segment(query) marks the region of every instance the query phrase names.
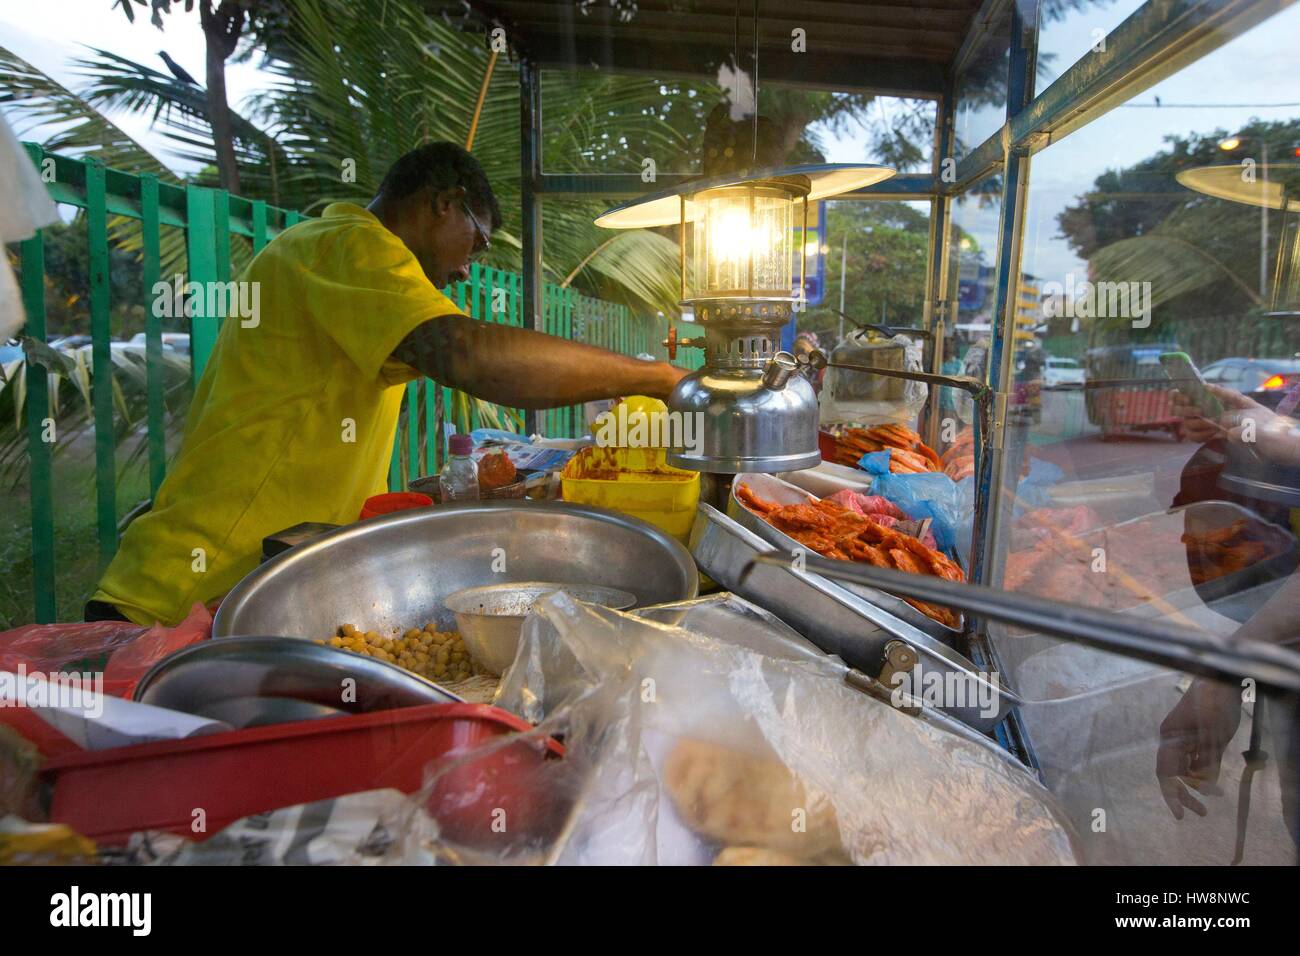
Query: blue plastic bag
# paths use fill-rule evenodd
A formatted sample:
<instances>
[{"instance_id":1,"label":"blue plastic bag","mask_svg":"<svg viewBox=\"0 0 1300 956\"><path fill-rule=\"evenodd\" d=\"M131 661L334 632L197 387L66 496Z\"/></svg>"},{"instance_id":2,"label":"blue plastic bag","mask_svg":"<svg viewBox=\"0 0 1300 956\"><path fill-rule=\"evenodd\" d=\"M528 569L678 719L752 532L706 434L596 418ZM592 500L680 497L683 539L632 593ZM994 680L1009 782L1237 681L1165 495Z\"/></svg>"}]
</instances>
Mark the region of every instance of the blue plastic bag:
<instances>
[{"instance_id":1,"label":"blue plastic bag","mask_svg":"<svg viewBox=\"0 0 1300 956\"><path fill-rule=\"evenodd\" d=\"M890 451L886 449L881 451L866 453L858 461L857 466L868 473L877 476L890 474Z\"/></svg>"},{"instance_id":2,"label":"blue plastic bag","mask_svg":"<svg viewBox=\"0 0 1300 956\"><path fill-rule=\"evenodd\" d=\"M913 520L930 519L932 532L940 549L949 554L956 555L964 567L969 565L960 559L969 550L974 483L970 476L957 483L941 472L920 474L878 474L871 486L870 493L883 496L898 506Z\"/></svg>"},{"instance_id":3,"label":"blue plastic bag","mask_svg":"<svg viewBox=\"0 0 1300 956\"><path fill-rule=\"evenodd\" d=\"M973 523L975 478L971 475L958 482L941 473L911 474L892 474L875 471L870 493L885 497L898 506L914 521L929 518L936 542L942 550L957 557L964 568L969 569L969 553ZM1050 489L1063 478L1063 472L1057 465L1042 459L1032 459L1029 472L1019 483L1016 490L1017 502L1014 513L1017 517L1023 509L1051 506ZM859 466L866 468L865 459L885 456L885 469L888 465L886 452L878 452L865 456Z\"/></svg>"}]
</instances>

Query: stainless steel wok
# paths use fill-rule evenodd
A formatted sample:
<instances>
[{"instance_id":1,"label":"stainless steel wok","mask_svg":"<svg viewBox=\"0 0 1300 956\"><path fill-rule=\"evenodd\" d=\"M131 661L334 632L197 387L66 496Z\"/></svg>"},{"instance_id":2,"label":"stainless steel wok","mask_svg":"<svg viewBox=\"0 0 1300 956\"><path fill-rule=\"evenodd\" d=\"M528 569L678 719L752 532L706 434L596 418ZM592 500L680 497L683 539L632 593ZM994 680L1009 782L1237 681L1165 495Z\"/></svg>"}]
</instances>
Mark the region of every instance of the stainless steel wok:
<instances>
[{"instance_id":1,"label":"stainless steel wok","mask_svg":"<svg viewBox=\"0 0 1300 956\"><path fill-rule=\"evenodd\" d=\"M224 600L214 620L213 636L268 635L308 638L328 638L343 622L385 633L435 622L442 629L455 630L455 618L443 605L448 594L472 586L540 580L611 587L635 593L638 606L693 598L698 594L698 573L689 552L678 542L653 526L613 511L557 502L490 501L395 513L338 529L283 553L247 575Z\"/></svg>"}]
</instances>

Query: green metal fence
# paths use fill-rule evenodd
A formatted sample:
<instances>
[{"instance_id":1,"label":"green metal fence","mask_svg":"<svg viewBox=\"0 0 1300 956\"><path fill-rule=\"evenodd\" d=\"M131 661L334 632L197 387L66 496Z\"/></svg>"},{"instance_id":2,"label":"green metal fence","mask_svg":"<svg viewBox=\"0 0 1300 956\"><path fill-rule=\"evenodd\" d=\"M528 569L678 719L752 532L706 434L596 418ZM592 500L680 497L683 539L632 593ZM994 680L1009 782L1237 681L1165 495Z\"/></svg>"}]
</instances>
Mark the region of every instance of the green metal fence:
<instances>
[{"instance_id":1,"label":"green metal fence","mask_svg":"<svg viewBox=\"0 0 1300 956\"><path fill-rule=\"evenodd\" d=\"M151 491L156 491L165 473L167 456L163 402L161 319L151 309L153 285L161 279L163 226L184 229L188 280L198 282L230 280L232 236L244 237L253 255L283 229L302 218L299 214L202 186L165 183L152 174L137 175L52 153L35 144L25 144L36 167L43 170L52 199L84 210L88 242L89 286L88 316L94 374L91 379L95 451L96 540L102 565L116 552L118 537L110 309L110 221L116 216L139 222L146 346L148 465ZM25 411L29 468L35 619L41 623L55 620L54 520L51 445L42 439L43 424L51 414L47 375L26 375ZM44 237L40 233L20 244L21 285L27 318L25 337L47 342ZM217 318L194 318L191 330L191 358L194 378L200 375L217 334Z\"/></svg>"},{"instance_id":2,"label":"green metal fence","mask_svg":"<svg viewBox=\"0 0 1300 956\"><path fill-rule=\"evenodd\" d=\"M47 177L51 198L84 210L89 246L88 320L94 370L109 370L91 377L91 401L93 417L97 546L101 567L116 553L119 531L115 458L109 228L129 219L139 233L146 346L148 486L155 493L165 474L167 463L162 370L162 319L153 314L151 293L165 262L163 226L183 230L187 280L198 283L229 281L238 264L303 217L297 212L200 186L168 184L149 174L137 175L45 151L37 144L25 144L38 170L53 162L53 177ZM56 620L52 446L41 437L51 406L47 375L28 374L25 400L35 620L40 624ZM544 291L544 331L628 354L649 353L662 359L668 324L635 318L626 307L548 284ZM483 424L477 405L427 379L409 384L390 469L390 485L400 489L412 477L433 472L438 464L437 442L428 439L439 390L446 410L466 409L469 429ZM470 278L447 291L462 309L477 319L521 325L522 281L518 274L475 265ZM40 233L20 244L21 286L27 317L26 338L47 342L44 237ZM193 317L190 330L192 377L198 381L220 329L217 317ZM550 409L539 416L539 427L549 436L573 437L585 430L581 407ZM693 350L679 357L678 364L697 368L701 355ZM518 410L495 409L502 423L523 420Z\"/></svg>"}]
</instances>

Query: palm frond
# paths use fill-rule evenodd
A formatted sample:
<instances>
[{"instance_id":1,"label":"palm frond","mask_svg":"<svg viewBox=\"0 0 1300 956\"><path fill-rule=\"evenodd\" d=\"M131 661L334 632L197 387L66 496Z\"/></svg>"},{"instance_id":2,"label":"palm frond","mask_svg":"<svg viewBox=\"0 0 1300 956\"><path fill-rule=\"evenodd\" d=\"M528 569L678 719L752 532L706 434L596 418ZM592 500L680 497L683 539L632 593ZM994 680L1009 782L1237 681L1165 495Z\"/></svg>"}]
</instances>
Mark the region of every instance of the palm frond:
<instances>
[{"instance_id":1,"label":"palm frond","mask_svg":"<svg viewBox=\"0 0 1300 956\"><path fill-rule=\"evenodd\" d=\"M45 129L51 131L42 139L47 149L97 158L107 165L137 171L151 172L168 182L179 181L162 162L81 97L7 49L0 47L0 109L14 121L19 138L29 137L36 130Z\"/></svg>"}]
</instances>

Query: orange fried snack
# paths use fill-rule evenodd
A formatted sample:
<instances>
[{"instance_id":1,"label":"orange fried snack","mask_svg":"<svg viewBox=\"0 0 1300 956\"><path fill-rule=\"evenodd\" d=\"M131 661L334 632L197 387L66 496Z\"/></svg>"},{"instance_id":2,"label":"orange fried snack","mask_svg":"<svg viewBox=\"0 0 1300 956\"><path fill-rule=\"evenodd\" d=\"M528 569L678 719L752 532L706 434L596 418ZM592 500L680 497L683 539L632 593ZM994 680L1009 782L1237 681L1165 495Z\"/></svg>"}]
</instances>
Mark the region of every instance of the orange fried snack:
<instances>
[{"instance_id":1,"label":"orange fried snack","mask_svg":"<svg viewBox=\"0 0 1300 956\"><path fill-rule=\"evenodd\" d=\"M478 475L480 490L492 490L510 485L516 481L517 471L507 454L503 452L485 454L478 464Z\"/></svg>"},{"instance_id":2,"label":"orange fried snack","mask_svg":"<svg viewBox=\"0 0 1300 956\"><path fill-rule=\"evenodd\" d=\"M910 428L895 424L884 424L865 429L849 428L836 438L836 448L834 459L836 463L855 466L864 454L886 450L890 450L890 472L895 473L922 473L941 470L939 456L923 442L920 436Z\"/></svg>"},{"instance_id":3,"label":"orange fried snack","mask_svg":"<svg viewBox=\"0 0 1300 956\"><path fill-rule=\"evenodd\" d=\"M734 491L738 500L756 514L803 546L831 559L854 561L914 574L926 574L961 583L965 578L959 566L945 555L930 548L916 538L878 524L868 515L859 514L828 500L810 499L809 503L781 505L762 498L746 485L737 485ZM948 609L924 602L903 598L912 606L927 616L953 629L960 627L960 616Z\"/></svg>"}]
</instances>

